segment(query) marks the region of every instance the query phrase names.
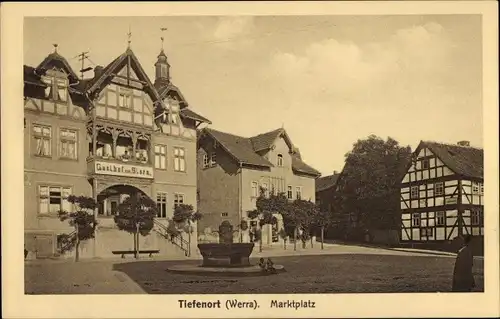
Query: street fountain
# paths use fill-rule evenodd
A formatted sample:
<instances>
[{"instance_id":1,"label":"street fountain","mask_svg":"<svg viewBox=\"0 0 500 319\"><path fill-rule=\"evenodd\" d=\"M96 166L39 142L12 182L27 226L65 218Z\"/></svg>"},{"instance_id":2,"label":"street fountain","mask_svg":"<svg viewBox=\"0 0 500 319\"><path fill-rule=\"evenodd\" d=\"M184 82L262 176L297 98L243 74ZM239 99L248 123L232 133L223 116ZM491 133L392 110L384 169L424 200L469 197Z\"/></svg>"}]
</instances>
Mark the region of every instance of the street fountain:
<instances>
[{"instance_id":1,"label":"street fountain","mask_svg":"<svg viewBox=\"0 0 500 319\"><path fill-rule=\"evenodd\" d=\"M202 265L177 265L169 268L168 271L178 273L184 273L208 275L208 274L227 275L239 275L243 276L256 275L265 275L284 271L284 267L280 265L274 265L274 272L265 271L258 265L251 265L249 259L254 247L254 243L233 243L233 227L228 221L224 221L219 227L219 243L202 243L198 244L198 248L203 258Z\"/></svg>"}]
</instances>

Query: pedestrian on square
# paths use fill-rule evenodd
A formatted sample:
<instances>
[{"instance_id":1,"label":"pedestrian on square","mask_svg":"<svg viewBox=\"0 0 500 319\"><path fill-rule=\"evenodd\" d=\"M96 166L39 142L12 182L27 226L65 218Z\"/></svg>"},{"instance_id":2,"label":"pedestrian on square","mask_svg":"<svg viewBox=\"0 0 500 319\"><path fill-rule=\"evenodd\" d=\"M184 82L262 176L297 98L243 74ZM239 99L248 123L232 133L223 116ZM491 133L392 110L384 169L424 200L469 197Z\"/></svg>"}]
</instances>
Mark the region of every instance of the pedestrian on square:
<instances>
[{"instance_id":1,"label":"pedestrian on square","mask_svg":"<svg viewBox=\"0 0 500 319\"><path fill-rule=\"evenodd\" d=\"M472 236L466 234L463 238L463 247L459 251L456 258L453 275L452 291L457 292L470 292L475 286L475 282L473 274L473 253L470 244Z\"/></svg>"}]
</instances>

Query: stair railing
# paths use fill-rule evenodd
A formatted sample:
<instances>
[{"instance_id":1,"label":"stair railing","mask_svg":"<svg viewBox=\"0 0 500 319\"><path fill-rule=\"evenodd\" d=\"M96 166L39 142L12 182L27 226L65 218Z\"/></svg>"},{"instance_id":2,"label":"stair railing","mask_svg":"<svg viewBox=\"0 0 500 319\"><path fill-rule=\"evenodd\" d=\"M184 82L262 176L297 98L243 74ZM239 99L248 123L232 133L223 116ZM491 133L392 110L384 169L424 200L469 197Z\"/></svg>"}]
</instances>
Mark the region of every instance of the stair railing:
<instances>
[{"instance_id":1,"label":"stair railing","mask_svg":"<svg viewBox=\"0 0 500 319\"><path fill-rule=\"evenodd\" d=\"M154 230L158 233L163 237L165 238L173 244L178 247L183 251L184 251L185 256L189 256L190 254L190 247L189 242L182 237L182 233L180 233L176 235L171 235L168 230L168 227L161 223L156 220L154 220L154 224L161 230L156 229Z\"/></svg>"},{"instance_id":2,"label":"stair railing","mask_svg":"<svg viewBox=\"0 0 500 319\"><path fill-rule=\"evenodd\" d=\"M62 244L58 249L59 254L63 254L73 248L76 240L76 230L75 230L68 234L67 235L67 236Z\"/></svg>"}]
</instances>

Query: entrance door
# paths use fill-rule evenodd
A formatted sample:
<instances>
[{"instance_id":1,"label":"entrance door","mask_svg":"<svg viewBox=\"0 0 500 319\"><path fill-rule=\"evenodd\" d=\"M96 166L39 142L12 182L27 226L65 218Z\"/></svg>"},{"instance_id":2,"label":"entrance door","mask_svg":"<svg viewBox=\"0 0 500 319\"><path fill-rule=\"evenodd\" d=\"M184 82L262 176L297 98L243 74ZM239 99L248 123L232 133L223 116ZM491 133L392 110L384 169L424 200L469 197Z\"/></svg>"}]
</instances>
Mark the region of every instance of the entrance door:
<instances>
[{"instance_id":1,"label":"entrance door","mask_svg":"<svg viewBox=\"0 0 500 319\"><path fill-rule=\"evenodd\" d=\"M39 258L45 258L52 257L54 254L54 245L53 236L51 235L45 235L41 234L43 235L36 235L35 239L36 247L36 257Z\"/></svg>"},{"instance_id":2,"label":"entrance door","mask_svg":"<svg viewBox=\"0 0 500 319\"><path fill-rule=\"evenodd\" d=\"M100 203L99 201L98 208L98 214L101 215L106 215L107 212L104 211L104 203L102 200Z\"/></svg>"}]
</instances>

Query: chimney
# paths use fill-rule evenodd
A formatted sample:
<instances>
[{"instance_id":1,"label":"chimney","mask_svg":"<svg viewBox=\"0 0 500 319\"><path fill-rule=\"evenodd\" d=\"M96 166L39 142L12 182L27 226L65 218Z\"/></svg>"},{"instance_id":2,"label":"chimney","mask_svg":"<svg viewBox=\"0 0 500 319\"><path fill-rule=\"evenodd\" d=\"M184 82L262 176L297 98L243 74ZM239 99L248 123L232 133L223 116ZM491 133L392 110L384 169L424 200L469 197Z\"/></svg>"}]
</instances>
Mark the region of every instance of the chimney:
<instances>
[{"instance_id":1,"label":"chimney","mask_svg":"<svg viewBox=\"0 0 500 319\"><path fill-rule=\"evenodd\" d=\"M336 171L335 169L333 172L333 175L337 175L338 173L337 169Z\"/></svg>"},{"instance_id":2,"label":"chimney","mask_svg":"<svg viewBox=\"0 0 500 319\"><path fill-rule=\"evenodd\" d=\"M456 144L460 146L470 147L470 142L468 141L463 140L465 141L460 141Z\"/></svg>"},{"instance_id":3,"label":"chimney","mask_svg":"<svg viewBox=\"0 0 500 319\"><path fill-rule=\"evenodd\" d=\"M99 77L102 73L104 68L102 67L104 66L98 65L94 68L94 76L95 78Z\"/></svg>"}]
</instances>

